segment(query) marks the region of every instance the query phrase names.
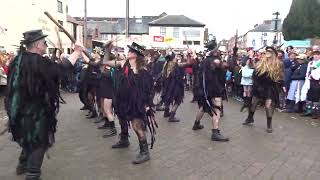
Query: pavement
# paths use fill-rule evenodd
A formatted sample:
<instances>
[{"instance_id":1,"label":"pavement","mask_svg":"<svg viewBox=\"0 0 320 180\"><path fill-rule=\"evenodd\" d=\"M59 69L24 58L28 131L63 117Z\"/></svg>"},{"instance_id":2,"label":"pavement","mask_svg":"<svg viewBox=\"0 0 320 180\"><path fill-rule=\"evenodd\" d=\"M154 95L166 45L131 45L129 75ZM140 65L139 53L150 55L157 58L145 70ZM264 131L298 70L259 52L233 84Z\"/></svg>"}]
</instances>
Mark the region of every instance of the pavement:
<instances>
[{"instance_id":1,"label":"pavement","mask_svg":"<svg viewBox=\"0 0 320 180\"><path fill-rule=\"evenodd\" d=\"M45 158L42 168L42 180L248 180L252 179L259 180L320 180L320 120L312 120L308 118L302 118L296 114L274 113L274 133L270 134L265 132L266 124L265 112L260 108L255 115L256 121L254 127L245 127L241 125L246 117L246 113L239 113L240 103L231 99L225 103L225 115L221 121L221 130L224 135L230 137L230 142L222 143L210 141L211 129L210 117L206 115L202 121L206 128L196 132L191 130L197 109L197 105L190 103L191 95L187 93L185 101L178 110L177 116L181 119L181 123L168 123L161 112L156 114L159 125L157 132L154 149L150 150L152 160L140 165L132 165L131 161L138 152L138 143L135 135L131 130L130 147L126 149L116 150L111 149L111 145L118 141L118 136L106 139L102 138L103 131L96 129L97 125L85 118L85 112L79 110L81 106L77 94L63 94L67 104L63 105L59 114L58 131L56 135L56 144L49 151L50 159ZM25 176L15 176L15 169L20 149L16 143L10 141L10 134L0 136L0 180L23 180ZM3 126L5 118L0 118L0 130ZM0 115L5 115L1 109ZM120 130L118 122L116 127Z\"/></svg>"}]
</instances>

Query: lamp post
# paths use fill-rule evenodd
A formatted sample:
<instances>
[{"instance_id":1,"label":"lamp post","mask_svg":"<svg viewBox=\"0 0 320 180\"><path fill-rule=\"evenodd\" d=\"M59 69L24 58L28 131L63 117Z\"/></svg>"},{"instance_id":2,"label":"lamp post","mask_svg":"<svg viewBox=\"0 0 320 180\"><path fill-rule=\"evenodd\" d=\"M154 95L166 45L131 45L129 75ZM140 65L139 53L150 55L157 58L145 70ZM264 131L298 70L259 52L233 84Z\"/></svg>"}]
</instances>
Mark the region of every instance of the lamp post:
<instances>
[{"instance_id":1,"label":"lamp post","mask_svg":"<svg viewBox=\"0 0 320 180\"><path fill-rule=\"evenodd\" d=\"M275 34L273 42L273 45L276 46L278 42L277 38L278 34L278 22L280 13L278 12L276 12L272 14L276 16L275 21L275 25L274 30Z\"/></svg>"},{"instance_id":2,"label":"lamp post","mask_svg":"<svg viewBox=\"0 0 320 180\"><path fill-rule=\"evenodd\" d=\"M84 24L83 29L84 29L83 33L85 34L83 34L84 38L83 43L84 41L84 47L87 47L87 0L84 0Z\"/></svg>"}]
</instances>

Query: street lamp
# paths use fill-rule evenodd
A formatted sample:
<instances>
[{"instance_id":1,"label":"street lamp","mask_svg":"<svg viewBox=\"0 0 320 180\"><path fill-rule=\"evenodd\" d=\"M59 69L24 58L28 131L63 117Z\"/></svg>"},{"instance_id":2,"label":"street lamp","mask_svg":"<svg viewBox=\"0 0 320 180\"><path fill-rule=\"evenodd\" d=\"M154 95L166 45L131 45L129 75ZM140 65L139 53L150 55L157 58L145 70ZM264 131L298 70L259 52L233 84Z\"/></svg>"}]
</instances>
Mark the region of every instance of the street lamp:
<instances>
[{"instance_id":1,"label":"street lamp","mask_svg":"<svg viewBox=\"0 0 320 180\"><path fill-rule=\"evenodd\" d=\"M275 21L275 25L274 30L275 34L273 42L274 45L277 45L278 39L277 41L278 29L278 22L280 13L278 12L276 12L272 14L276 16Z\"/></svg>"}]
</instances>

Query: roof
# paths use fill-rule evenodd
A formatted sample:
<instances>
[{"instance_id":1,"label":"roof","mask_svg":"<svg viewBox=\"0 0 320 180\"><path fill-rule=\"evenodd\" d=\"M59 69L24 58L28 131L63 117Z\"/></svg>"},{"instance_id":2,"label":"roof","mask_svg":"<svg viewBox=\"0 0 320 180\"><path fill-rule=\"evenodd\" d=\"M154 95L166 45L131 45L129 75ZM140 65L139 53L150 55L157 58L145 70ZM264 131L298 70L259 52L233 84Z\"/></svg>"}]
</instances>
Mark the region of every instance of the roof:
<instances>
[{"instance_id":1,"label":"roof","mask_svg":"<svg viewBox=\"0 0 320 180\"><path fill-rule=\"evenodd\" d=\"M69 15L67 15L67 22L69 22L79 25L83 25L83 23L77 20Z\"/></svg>"},{"instance_id":2,"label":"roof","mask_svg":"<svg viewBox=\"0 0 320 180\"><path fill-rule=\"evenodd\" d=\"M125 18L88 18L87 24L88 30L89 33L95 31L93 30L98 29L101 34L124 34L125 32ZM140 18L130 18L129 21L129 33L132 34L148 34L149 32L149 28L148 23L158 18L158 16L144 16Z\"/></svg>"},{"instance_id":3,"label":"roof","mask_svg":"<svg viewBox=\"0 0 320 180\"><path fill-rule=\"evenodd\" d=\"M275 27L274 23L273 23L270 21L266 21L262 24L258 25L253 29L248 32L273 32ZM279 25L279 27L278 31L281 31L282 29L282 25L283 24Z\"/></svg>"},{"instance_id":4,"label":"roof","mask_svg":"<svg viewBox=\"0 0 320 180\"><path fill-rule=\"evenodd\" d=\"M203 27L206 25L202 23L201 23L183 15L167 15L160 18L149 23L150 26L166 26L183 27Z\"/></svg>"}]
</instances>

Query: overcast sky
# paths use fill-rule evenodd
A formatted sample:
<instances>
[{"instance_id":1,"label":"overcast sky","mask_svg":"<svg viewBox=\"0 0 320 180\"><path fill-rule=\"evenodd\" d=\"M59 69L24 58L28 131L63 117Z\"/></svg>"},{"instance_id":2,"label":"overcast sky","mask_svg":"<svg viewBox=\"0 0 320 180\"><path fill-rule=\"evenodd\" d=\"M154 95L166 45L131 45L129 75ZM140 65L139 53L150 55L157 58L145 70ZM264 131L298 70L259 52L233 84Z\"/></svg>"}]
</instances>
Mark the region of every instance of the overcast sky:
<instances>
[{"instance_id":1,"label":"overcast sky","mask_svg":"<svg viewBox=\"0 0 320 180\"><path fill-rule=\"evenodd\" d=\"M237 28L239 30L239 35L243 34L252 29L255 24L259 24L263 22L263 20L274 18L273 13L277 11L280 12L280 18L284 19L288 13L291 5L292 0L194 0L196 1L188 0L130 0L130 17L135 16L137 17L159 15L163 12L172 15L185 15L193 19L205 24L208 29L209 27L209 32L216 36L219 41L224 38L228 39L235 34ZM88 16L97 17L125 17L125 4L126 0L87 0L87 10ZM68 0L69 4L69 14L72 16L84 16L84 0Z\"/></svg>"}]
</instances>

